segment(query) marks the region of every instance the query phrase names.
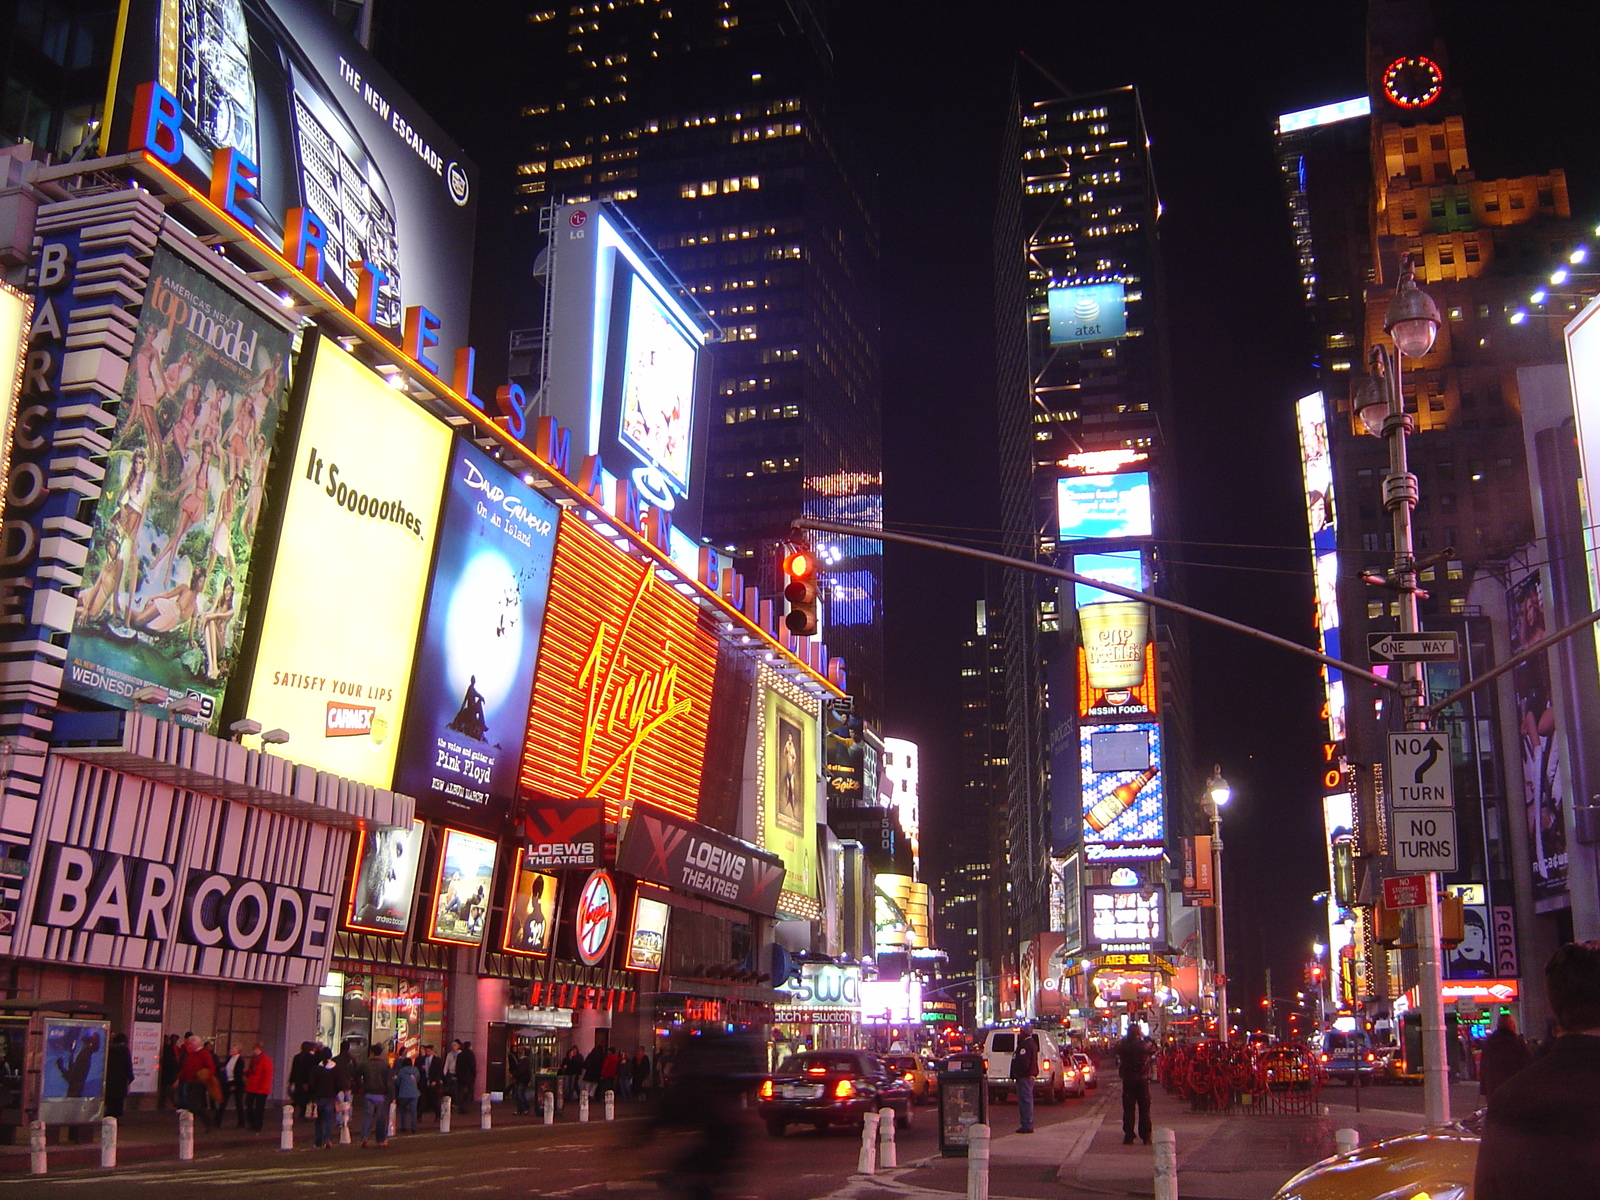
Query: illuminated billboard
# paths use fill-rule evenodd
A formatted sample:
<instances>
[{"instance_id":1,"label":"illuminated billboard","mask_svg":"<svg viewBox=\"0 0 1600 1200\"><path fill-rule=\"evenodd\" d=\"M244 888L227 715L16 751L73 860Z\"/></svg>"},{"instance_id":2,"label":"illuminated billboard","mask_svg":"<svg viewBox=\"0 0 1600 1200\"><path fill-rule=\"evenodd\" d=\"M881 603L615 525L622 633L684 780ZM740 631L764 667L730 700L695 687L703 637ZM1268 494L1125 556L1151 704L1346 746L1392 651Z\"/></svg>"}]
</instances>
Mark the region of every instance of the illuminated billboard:
<instances>
[{"instance_id":1,"label":"illuminated billboard","mask_svg":"<svg viewBox=\"0 0 1600 1200\"><path fill-rule=\"evenodd\" d=\"M817 846L818 720L814 712L815 702L784 682L774 673L763 670L758 695L758 774L763 848L781 858L786 871L779 907L799 915L808 915L819 902L819 871Z\"/></svg>"},{"instance_id":2,"label":"illuminated billboard","mask_svg":"<svg viewBox=\"0 0 1600 1200\"><path fill-rule=\"evenodd\" d=\"M1081 644L1077 649L1077 684L1078 714L1081 719L1094 722L1141 720L1154 717L1159 709L1159 677L1156 670L1156 650L1154 641L1145 641L1143 645L1143 670L1139 682L1131 686L1097 686L1091 681L1087 650Z\"/></svg>"},{"instance_id":3,"label":"illuminated billboard","mask_svg":"<svg viewBox=\"0 0 1600 1200\"><path fill-rule=\"evenodd\" d=\"M622 349L621 395L618 434L622 441L660 481L650 490L659 493L663 485L680 495L687 495L691 474L690 452L697 344L673 319L663 303L638 274L629 276L626 332Z\"/></svg>"},{"instance_id":4,"label":"illuminated billboard","mask_svg":"<svg viewBox=\"0 0 1600 1200\"><path fill-rule=\"evenodd\" d=\"M529 866L524 858L517 866L511 886L502 945L507 952L525 955L547 955L554 941L557 924L557 896L559 881L557 876Z\"/></svg>"},{"instance_id":5,"label":"illuminated billboard","mask_svg":"<svg viewBox=\"0 0 1600 1200\"><path fill-rule=\"evenodd\" d=\"M692 819L697 811L717 653L717 634L695 605L658 578L652 566L630 559L569 510L561 517L525 739L520 785L527 794L565 799L603 798L607 822L616 822L619 808L641 798L681 817Z\"/></svg>"},{"instance_id":6,"label":"illuminated billboard","mask_svg":"<svg viewBox=\"0 0 1600 1200\"><path fill-rule=\"evenodd\" d=\"M1352 99L1280 115L1278 122L1278 133L1283 134L1316 127L1358 117L1370 115L1371 109L1370 97L1364 95Z\"/></svg>"},{"instance_id":7,"label":"illuminated billboard","mask_svg":"<svg viewBox=\"0 0 1600 1200\"><path fill-rule=\"evenodd\" d=\"M1160 727L1155 722L1085 726L1079 731L1083 816L1082 835L1087 863L1155 858L1161 855L1164 836L1164 800Z\"/></svg>"},{"instance_id":8,"label":"illuminated billboard","mask_svg":"<svg viewBox=\"0 0 1600 1200\"><path fill-rule=\"evenodd\" d=\"M465 440L456 443L440 518L436 554L397 763L395 788L416 797L420 815L485 831L500 832L516 788L560 512L559 507Z\"/></svg>"},{"instance_id":9,"label":"illuminated billboard","mask_svg":"<svg viewBox=\"0 0 1600 1200\"><path fill-rule=\"evenodd\" d=\"M1085 669L1090 687L1105 690L1125 690L1143 685L1146 677L1146 648L1150 643L1150 609L1141 602L1119 600L1088 605L1078 609L1077 616Z\"/></svg>"},{"instance_id":10,"label":"illuminated billboard","mask_svg":"<svg viewBox=\"0 0 1600 1200\"><path fill-rule=\"evenodd\" d=\"M1340 573L1337 549L1333 473L1324 396L1319 392L1302 397L1296 404L1296 418L1309 535L1311 543L1315 589L1315 617L1320 649L1327 655L1339 657L1340 649L1337 585ZM1343 741L1346 730L1343 675L1335 668L1323 667L1329 736L1332 741Z\"/></svg>"},{"instance_id":11,"label":"illuminated billboard","mask_svg":"<svg viewBox=\"0 0 1600 1200\"><path fill-rule=\"evenodd\" d=\"M450 451L450 430L327 339L316 344L245 713L268 729L279 726L289 732L294 760L386 789L393 781L399 718L404 711L419 620L434 547L435 527Z\"/></svg>"},{"instance_id":12,"label":"illuminated billboard","mask_svg":"<svg viewBox=\"0 0 1600 1200\"><path fill-rule=\"evenodd\" d=\"M824 762L829 812L860 805L863 801L865 753L867 749L862 719L850 709L830 704L825 708Z\"/></svg>"},{"instance_id":13,"label":"illuminated billboard","mask_svg":"<svg viewBox=\"0 0 1600 1200\"><path fill-rule=\"evenodd\" d=\"M925 948L931 945L931 896L927 884L915 881L909 875L878 873L875 877L875 917L877 950L884 951Z\"/></svg>"},{"instance_id":14,"label":"illuminated billboard","mask_svg":"<svg viewBox=\"0 0 1600 1200\"><path fill-rule=\"evenodd\" d=\"M478 179L476 169L457 146L350 35L338 27L315 0L125 0L99 153L119 153L140 142L150 123L174 173L276 252L299 234L302 245L316 246L323 286L351 310L359 308L363 262L374 285L374 327L399 345L405 310L417 305L438 321L437 361L452 365L456 348L465 345ZM292 257L314 278L319 267L291 251Z\"/></svg>"},{"instance_id":15,"label":"illuminated billboard","mask_svg":"<svg viewBox=\"0 0 1600 1200\"><path fill-rule=\"evenodd\" d=\"M190 699L173 720L215 732L222 697L235 661L251 574L255 534L284 391L291 335L174 252L158 246L153 257L94 519L63 684L66 691L129 709L142 689L154 688L162 708Z\"/></svg>"},{"instance_id":16,"label":"illuminated billboard","mask_svg":"<svg viewBox=\"0 0 1600 1200\"><path fill-rule=\"evenodd\" d=\"M1108 552L1075 554L1072 558L1071 570L1077 574L1140 592L1148 591L1142 550L1126 550ZM1075 607L1124 599L1119 595L1096 588L1089 584L1078 583L1073 585Z\"/></svg>"},{"instance_id":17,"label":"illuminated billboard","mask_svg":"<svg viewBox=\"0 0 1600 1200\"><path fill-rule=\"evenodd\" d=\"M476 946L481 944L490 907L497 845L495 841L456 829L444 829L429 936L434 941Z\"/></svg>"},{"instance_id":18,"label":"illuminated billboard","mask_svg":"<svg viewBox=\"0 0 1600 1200\"><path fill-rule=\"evenodd\" d=\"M627 942L624 963L625 969L651 972L661 970L664 964L664 951L671 909L669 905L641 893L636 897L633 918Z\"/></svg>"},{"instance_id":19,"label":"illuminated billboard","mask_svg":"<svg viewBox=\"0 0 1600 1200\"><path fill-rule=\"evenodd\" d=\"M1584 511L1592 523L1600 513L1600 297L1590 301L1564 329L1573 408L1582 467L1581 489ZM1600 556L1597 552L1597 540L1591 534L1584 539L1589 558L1589 578L1600 579ZM1600 649L1600 627L1592 631Z\"/></svg>"},{"instance_id":20,"label":"illuminated billboard","mask_svg":"<svg viewBox=\"0 0 1600 1200\"><path fill-rule=\"evenodd\" d=\"M1127 335L1125 285L1119 282L1051 287L1047 290L1049 341L1052 346L1069 345L1087 342L1119 339Z\"/></svg>"},{"instance_id":21,"label":"illuminated billboard","mask_svg":"<svg viewBox=\"0 0 1600 1200\"><path fill-rule=\"evenodd\" d=\"M902 738L885 737L882 761L883 789L880 793L879 803L896 808L900 819L900 827L911 845L914 868L919 855L920 822L918 748L916 743Z\"/></svg>"},{"instance_id":22,"label":"illuminated billboard","mask_svg":"<svg viewBox=\"0 0 1600 1200\"><path fill-rule=\"evenodd\" d=\"M345 925L349 928L374 933L403 936L409 928L416 879L425 843L425 824L421 821L414 821L407 829L378 828L362 830L356 858Z\"/></svg>"},{"instance_id":23,"label":"illuminated billboard","mask_svg":"<svg viewBox=\"0 0 1600 1200\"><path fill-rule=\"evenodd\" d=\"M1166 943L1166 895L1160 888L1147 891L1136 888L1085 886L1083 890L1085 917L1085 950L1109 948L1124 950L1163 949Z\"/></svg>"},{"instance_id":24,"label":"illuminated billboard","mask_svg":"<svg viewBox=\"0 0 1600 1200\"><path fill-rule=\"evenodd\" d=\"M1059 537L1064 540L1133 538L1152 536L1153 526L1149 472L1135 471L1108 475L1064 476L1057 480L1057 507Z\"/></svg>"},{"instance_id":25,"label":"illuminated billboard","mask_svg":"<svg viewBox=\"0 0 1600 1200\"><path fill-rule=\"evenodd\" d=\"M33 307L33 298L0 280L0 477L9 478L9 459L17 401L21 392ZM0 512L4 511L5 497L0 493Z\"/></svg>"}]
</instances>

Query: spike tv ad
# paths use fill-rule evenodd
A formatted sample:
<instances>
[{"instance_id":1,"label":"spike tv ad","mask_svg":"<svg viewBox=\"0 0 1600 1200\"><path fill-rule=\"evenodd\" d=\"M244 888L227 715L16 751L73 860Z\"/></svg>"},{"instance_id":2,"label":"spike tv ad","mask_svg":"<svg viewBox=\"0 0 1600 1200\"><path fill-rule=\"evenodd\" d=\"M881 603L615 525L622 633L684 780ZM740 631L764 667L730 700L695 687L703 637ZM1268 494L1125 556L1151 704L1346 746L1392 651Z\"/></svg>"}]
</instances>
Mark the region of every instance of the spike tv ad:
<instances>
[{"instance_id":1,"label":"spike tv ad","mask_svg":"<svg viewBox=\"0 0 1600 1200\"><path fill-rule=\"evenodd\" d=\"M290 481L246 712L266 729L281 727L292 736L285 753L296 761L384 788L392 785L399 729L434 545L438 511L450 453L450 430L329 341L316 342L303 421L289 469Z\"/></svg>"},{"instance_id":2,"label":"spike tv ad","mask_svg":"<svg viewBox=\"0 0 1600 1200\"><path fill-rule=\"evenodd\" d=\"M439 526L437 554L405 723L395 787L417 799L420 814L442 822L492 832L500 831L516 789L559 519L559 508L476 447L460 440L455 448Z\"/></svg>"},{"instance_id":3,"label":"spike tv ad","mask_svg":"<svg viewBox=\"0 0 1600 1200\"><path fill-rule=\"evenodd\" d=\"M258 169L260 195L242 205L258 236L275 250L282 246L290 209L307 208L327 229L324 285L352 308L358 283L353 265L367 260L380 272L375 325L397 345L405 307L422 304L442 320L437 362L448 365L466 341L478 174L463 152L366 51L330 20L316 0L125 0L104 137L101 155L127 149L138 87L152 81L176 98L181 112L182 157L172 169L203 196L209 195L214 151L234 149Z\"/></svg>"},{"instance_id":4,"label":"spike tv ad","mask_svg":"<svg viewBox=\"0 0 1600 1200\"><path fill-rule=\"evenodd\" d=\"M68 650L65 690L127 708L147 685L164 690L166 707L189 696L199 700L199 711L172 716L187 725L213 732L242 626L255 534L282 401L291 336L166 248L155 250L111 442Z\"/></svg>"}]
</instances>

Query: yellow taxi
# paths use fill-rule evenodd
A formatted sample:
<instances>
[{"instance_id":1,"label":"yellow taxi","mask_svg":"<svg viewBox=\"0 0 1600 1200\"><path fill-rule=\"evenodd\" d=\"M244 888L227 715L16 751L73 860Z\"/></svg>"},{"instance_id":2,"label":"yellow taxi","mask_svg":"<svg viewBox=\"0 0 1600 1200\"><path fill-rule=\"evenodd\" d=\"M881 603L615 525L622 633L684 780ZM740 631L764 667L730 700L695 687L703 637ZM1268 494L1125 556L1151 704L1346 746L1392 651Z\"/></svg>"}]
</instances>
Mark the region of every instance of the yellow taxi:
<instances>
[{"instance_id":1,"label":"yellow taxi","mask_svg":"<svg viewBox=\"0 0 1600 1200\"><path fill-rule=\"evenodd\" d=\"M937 1096L937 1073L914 1054L890 1054L883 1057L888 1069L901 1076L911 1088L913 1104L932 1102Z\"/></svg>"},{"instance_id":2,"label":"yellow taxi","mask_svg":"<svg viewBox=\"0 0 1600 1200\"><path fill-rule=\"evenodd\" d=\"M1388 1200L1392 1198L1440 1200L1471 1200L1479 1141L1479 1114L1463 1121L1381 1141L1326 1159L1299 1173L1276 1192L1272 1200Z\"/></svg>"}]
</instances>

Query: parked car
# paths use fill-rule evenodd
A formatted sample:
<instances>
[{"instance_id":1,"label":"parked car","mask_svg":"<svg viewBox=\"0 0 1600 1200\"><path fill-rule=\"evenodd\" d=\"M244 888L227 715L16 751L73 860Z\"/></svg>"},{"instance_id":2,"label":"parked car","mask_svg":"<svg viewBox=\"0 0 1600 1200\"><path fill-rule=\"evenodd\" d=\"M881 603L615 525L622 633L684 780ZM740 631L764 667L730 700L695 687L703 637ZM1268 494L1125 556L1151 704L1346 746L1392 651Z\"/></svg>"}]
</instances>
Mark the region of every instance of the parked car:
<instances>
[{"instance_id":1,"label":"parked car","mask_svg":"<svg viewBox=\"0 0 1600 1200\"><path fill-rule=\"evenodd\" d=\"M926 1063L915 1055L905 1054L891 1054L884 1057L885 1063L891 1071L900 1075L911 1087L913 1103L926 1103L937 1098L937 1070L932 1064Z\"/></svg>"},{"instance_id":2,"label":"parked car","mask_svg":"<svg viewBox=\"0 0 1600 1200\"><path fill-rule=\"evenodd\" d=\"M1273 1200L1387 1200L1391 1197L1434 1197L1438 1200L1472 1200L1482 1113L1463 1121L1373 1143L1353 1152L1328 1158L1295 1175L1276 1192Z\"/></svg>"},{"instance_id":3,"label":"parked car","mask_svg":"<svg viewBox=\"0 0 1600 1200\"><path fill-rule=\"evenodd\" d=\"M1033 1030L1040 1047L1038 1074L1034 1080L1035 1095L1052 1103L1059 1103L1068 1096L1083 1097L1087 1091L1086 1082L1068 1055L1064 1056L1052 1034L1043 1030ZM983 1056L991 1100L997 1101L1015 1090L1015 1083L1010 1079L1011 1065L1019 1031L1011 1029L993 1029L986 1034Z\"/></svg>"},{"instance_id":4,"label":"parked car","mask_svg":"<svg viewBox=\"0 0 1600 1200\"><path fill-rule=\"evenodd\" d=\"M1075 1051L1070 1054L1071 1063L1075 1066L1088 1089L1096 1089L1098 1085L1097 1067L1089 1055L1080 1051Z\"/></svg>"},{"instance_id":5,"label":"parked car","mask_svg":"<svg viewBox=\"0 0 1600 1200\"><path fill-rule=\"evenodd\" d=\"M758 1112L773 1137L781 1137L790 1124L808 1124L820 1130L835 1125L861 1125L866 1115L887 1108L894 1110L896 1128L906 1129L912 1125L914 1109L912 1089L901 1072L892 1072L882 1058L866 1050L807 1051L790 1057L779 1070L764 1080L758 1090Z\"/></svg>"}]
</instances>

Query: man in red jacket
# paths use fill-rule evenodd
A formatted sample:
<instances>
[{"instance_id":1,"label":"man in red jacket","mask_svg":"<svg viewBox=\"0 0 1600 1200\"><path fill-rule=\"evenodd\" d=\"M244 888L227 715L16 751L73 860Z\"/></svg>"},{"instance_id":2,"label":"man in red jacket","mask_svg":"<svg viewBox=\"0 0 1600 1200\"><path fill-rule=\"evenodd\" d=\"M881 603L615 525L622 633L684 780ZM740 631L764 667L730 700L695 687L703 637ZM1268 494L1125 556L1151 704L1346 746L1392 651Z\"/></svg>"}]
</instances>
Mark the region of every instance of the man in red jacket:
<instances>
[{"instance_id":1,"label":"man in red jacket","mask_svg":"<svg viewBox=\"0 0 1600 1200\"><path fill-rule=\"evenodd\" d=\"M207 1128L212 1128L212 1114L208 1091L209 1083L216 1075L217 1066L213 1055L206 1049L198 1036L190 1034L184 1045L177 1078L180 1107L187 1109Z\"/></svg>"},{"instance_id":2,"label":"man in red jacket","mask_svg":"<svg viewBox=\"0 0 1600 1200\"><path fill-rule=\"evenodd\" d=\"M262 1043L258 1041L254 1045L253 1050L245 1069L245 1094L247 1118L251 1129L259 1134L263 1129L266 1101L272 1090L274 1071L273 1061L266 1052Z\"/></svg>"}]
</instances>

